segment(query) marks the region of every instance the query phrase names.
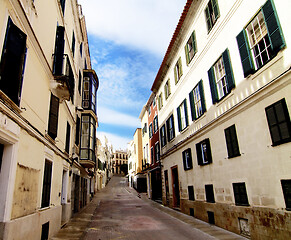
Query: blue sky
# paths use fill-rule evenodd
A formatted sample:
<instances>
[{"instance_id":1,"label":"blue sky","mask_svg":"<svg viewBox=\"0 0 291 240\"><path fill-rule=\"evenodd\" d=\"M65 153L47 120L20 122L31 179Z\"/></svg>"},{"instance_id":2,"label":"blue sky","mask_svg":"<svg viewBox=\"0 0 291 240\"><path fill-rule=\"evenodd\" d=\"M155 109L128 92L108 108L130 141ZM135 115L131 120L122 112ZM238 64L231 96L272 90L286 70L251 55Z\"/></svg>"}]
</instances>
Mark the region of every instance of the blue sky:
<instances>
[{"instance_id":1,"label":"blue sky","mask_svg":"<svg viewBox=\"0 0 291 240\"><path fill-rule=\"evenodd\" d=\"M86 21L88 34L91 59L93 67L99 78L99 88L97 92L98 98L98 114L99 126L97 130L97 137L102 139L105 135L115 149L126 149L128 142L133 139L133 135L137 127L140 127L140 121L138 118L143 106L147 101L151 93L150 89L157 73L167 48L186 2L186 0L115 0L108 1L93 0L77 0L81 4Z\"/></svg>"}]
</instances>

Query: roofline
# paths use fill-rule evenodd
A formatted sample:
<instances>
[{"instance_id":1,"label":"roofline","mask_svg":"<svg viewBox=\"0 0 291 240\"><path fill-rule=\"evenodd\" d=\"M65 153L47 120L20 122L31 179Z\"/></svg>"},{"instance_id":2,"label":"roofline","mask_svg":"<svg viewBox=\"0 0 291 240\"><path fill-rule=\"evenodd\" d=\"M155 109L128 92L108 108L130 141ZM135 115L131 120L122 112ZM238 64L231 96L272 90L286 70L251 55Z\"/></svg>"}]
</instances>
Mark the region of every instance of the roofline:
<instances>
[{"instance_id":1,"label":"roofline","mask_svg":"<svg viewBox=\"0 0 291 240\"><path fill-rule=\"evenodd\" d=\"M159 87L158 84L159 81L163 71L165 67L169 67L166 63L174 45L181 30L184 23L186 17L193 2L193 0L187 0L187 2L185 6L175 30L167 50L160 67L153 84L151 90L151 91L156 92Z\"/></svg>"}]
</instances>

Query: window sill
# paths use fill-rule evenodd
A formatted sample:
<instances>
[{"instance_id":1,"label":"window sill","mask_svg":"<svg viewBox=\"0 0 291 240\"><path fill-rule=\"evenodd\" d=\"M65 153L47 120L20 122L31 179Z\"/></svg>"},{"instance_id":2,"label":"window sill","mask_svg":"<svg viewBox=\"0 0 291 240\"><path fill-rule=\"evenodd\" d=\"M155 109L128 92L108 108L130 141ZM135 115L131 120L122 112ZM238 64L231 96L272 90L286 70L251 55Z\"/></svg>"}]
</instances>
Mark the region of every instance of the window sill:
<instances>
[{"instance_id":1,"label":"window sill","mask_svg":"<svg viewBox=\"0 0 291 240\"><path fill-rule=\"evenodd\" d=\"M225 95L219 100L218 101L215 105L217 106L215 107L218 107L222 104L228 99L234 95L233 90L232 91Z\"/></svg>"},{"instance_id":2,"label":"window sill","mask_svg":"<svg viewBox=\"0 0 291 240\"><path fill-rule=\"evenodd\" d=\"M189 125L187 126L179 132L181 133L179 134L182 134L186 132L189 128Z\"/></svg>"},{"instance_id":3,"label":"window sill","mask_svg":"<svg viewBox=\"0 0 291 240\"><path fill-rule=\"evenodd\" d=\"M277 142L272 144L271 146L274 147L287 143L291 142L291 138L289 138L287 139L281 140Z\"/></svg>"},{"instance_id":4,"label":"window sill","mask_svg":"<svg viewBox=\"0 0 291 240\"><path fill-rule=\"evenodd\" d=\"M248 204L235 203L236 206L246 207L250 207L250 205Z\"/></svg>"},{"instance_id":5,"label":"window sill","mask_svg":"<svg viewBox=\"0 0 291 240\"><path fill-rule=\"evenodd\" d=\"M205 118L206 114L205 115L206 112L207 111L203 112L203 114L197 118L192 121L195 122L195 123L200 121L201 119Z\"/></svg>"},{"instance_id":6,"label":"window sill","mask_svg":"<svg viewBox=\"0 0 291 240\"><path fill-rule=\"evenodd\" d=\"M232 156L228 156L228 160L229 159L235 158L241 156L241 154L237 154L239 155Z\"/></svg>"}]
</instances>

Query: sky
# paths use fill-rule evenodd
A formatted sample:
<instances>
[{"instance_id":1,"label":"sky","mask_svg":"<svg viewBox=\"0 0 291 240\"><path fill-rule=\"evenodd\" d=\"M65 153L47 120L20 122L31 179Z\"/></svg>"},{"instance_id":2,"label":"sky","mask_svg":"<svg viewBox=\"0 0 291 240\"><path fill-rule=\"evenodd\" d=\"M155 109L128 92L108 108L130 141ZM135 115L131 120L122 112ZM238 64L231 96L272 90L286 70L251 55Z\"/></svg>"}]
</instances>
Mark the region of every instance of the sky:
<instances>
[{"instance_id":1,"label":"sky","mask_svg":"<svg viewBox=\"0 0 291 240\"><path fill-rule=\"evenodd\" d=\"M173 34L183 10L186 0L113 0L109 1L99 0L77 0L81 5L86 21L92 67L97 73L99 80L99 88L97 92L97 113L99 125L97 129L97 137L103 140L105 135L115 150L126 150L128 144L133 138L134 133L137 128L141 127L139 116L151 93L151 87L161 64Z\"/></svg>"}]
</instances>

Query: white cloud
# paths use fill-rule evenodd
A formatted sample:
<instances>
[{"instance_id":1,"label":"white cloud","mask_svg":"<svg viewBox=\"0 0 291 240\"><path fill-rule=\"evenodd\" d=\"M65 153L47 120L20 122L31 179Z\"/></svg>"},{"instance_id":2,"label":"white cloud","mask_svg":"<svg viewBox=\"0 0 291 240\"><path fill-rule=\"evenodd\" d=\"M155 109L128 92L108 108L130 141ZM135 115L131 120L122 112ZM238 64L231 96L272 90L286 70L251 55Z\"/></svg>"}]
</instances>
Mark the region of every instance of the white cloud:
<instances>
[{"instance_id":1,"label":"white cloud","mask_svg":"<svg viewBox=\"0 0 291 240\"><path fill-rule=\"evenodd\" d=\"M112 144L115 150L125 150L127 149L127 145L132 139L124 137L121 137L117 135L111 133L105 132L98 132L98 128L97 131L97 138L101 139L104 138L105 135L108 140L110 146Z\"/></svg>"},{"instance_id":2,"label":"white cloud","mask_svg":"<svg viewBox=\"0 0 291 240\"><path fill-rule=\"evenodd\" d=\"M135 127L140 127L140 122L138 118L122 113L106 108L102 107L99 107L98 110L98 120L100 124L103 123L120 126Z\"/></svg>"},{"instance_id":3,"label":"white cloud","mask_svg":"<svg viewBox=\"0 0 291 240\"><path fill-rule=\"evenodd\" d=\"M176 0L113 0L109 1L99 0L79 0L79 3L82 5L84 14L86 18L87 28L89 33L102 38L115 41L117 43L124 45L129 45L139 49L146 49L160 56L164 55L171 38L179 19L186 1Z\"/></svg>"}]
</instances>

